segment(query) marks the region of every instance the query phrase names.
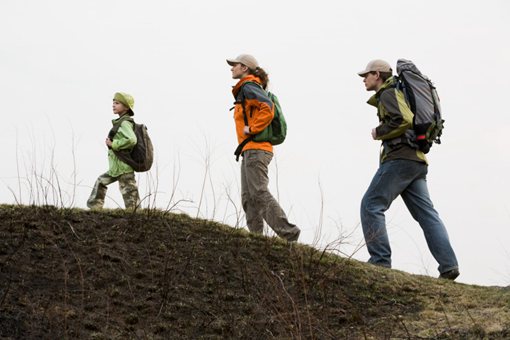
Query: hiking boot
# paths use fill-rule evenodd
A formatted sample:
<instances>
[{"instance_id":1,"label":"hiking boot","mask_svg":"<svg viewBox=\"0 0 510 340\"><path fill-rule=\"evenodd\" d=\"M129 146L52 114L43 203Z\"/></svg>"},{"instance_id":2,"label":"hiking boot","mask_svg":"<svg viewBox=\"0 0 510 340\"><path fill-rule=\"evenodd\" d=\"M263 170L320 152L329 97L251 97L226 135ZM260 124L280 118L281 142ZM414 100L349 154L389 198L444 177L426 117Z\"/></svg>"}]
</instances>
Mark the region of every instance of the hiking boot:
<instances>
[{"instance_id":1,"label":"hiking boot","mask_svg":"<svg viewBox=\"0 0 510 340\"><path fill-rule=\"evenodd\" d=\"M287 237L287 241L290 242L296 242L298 239L300 235L300 229L296 228L296 231L291 234Z\"/></svg>"},{"instance_id":2,"label":"hiking boot","mask_svg":"<svg viewBox=\"0 0 510 340\"><path fill-rule=\"evenodd\" d=\"M439 278L441 279L445 279L454 281L460 274L459 270L456 268L450 270L440 274Z\"/></svg>"}]
</instances>

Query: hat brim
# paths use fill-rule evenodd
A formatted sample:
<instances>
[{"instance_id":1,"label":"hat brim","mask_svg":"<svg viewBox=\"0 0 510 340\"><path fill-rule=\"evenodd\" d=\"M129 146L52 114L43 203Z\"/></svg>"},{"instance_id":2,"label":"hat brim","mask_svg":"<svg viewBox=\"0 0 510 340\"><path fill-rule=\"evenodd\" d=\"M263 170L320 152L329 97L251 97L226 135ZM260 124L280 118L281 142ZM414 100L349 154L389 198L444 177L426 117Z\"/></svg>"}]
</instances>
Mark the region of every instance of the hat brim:
<instances>
[{"instance_id":1,"label":"hat brim","mask_svg":"<svg viewBox=\"0 0 510 340\"><path fill-rule=\"evenodd\" d=\"M231 66L234 66L241 63L240 61L233 59L226 59L227 64Z\"/></svg>"},{"instance_id":2,"label":"hat brim","mask_svg":"<svg viewBox=\"0 0 510 340\"><path fill-rule=\"evenodd\" d=\"M364 70L357 73L360 77L363 77L367 74L373 71Z\"/></svg>"}]
</instances>

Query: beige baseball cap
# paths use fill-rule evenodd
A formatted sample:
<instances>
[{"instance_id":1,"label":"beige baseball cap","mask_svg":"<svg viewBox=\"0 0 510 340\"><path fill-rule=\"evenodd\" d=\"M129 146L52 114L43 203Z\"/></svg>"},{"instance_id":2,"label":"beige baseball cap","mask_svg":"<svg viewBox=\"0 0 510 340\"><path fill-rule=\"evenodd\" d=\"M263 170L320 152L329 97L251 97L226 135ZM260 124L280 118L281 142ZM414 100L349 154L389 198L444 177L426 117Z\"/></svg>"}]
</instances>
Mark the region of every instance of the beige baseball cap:
<instances>
[{"instance_id":1,"label":"beige baseball cap","mask_svg":"<svg viewBox=\"0 0 510 340\"><path fill-rule=\"evenodd\" d=\"M367 73L372 72L378 71L381 72L392 72L391 66L386 61L377 59L378 60L373 60L368 63L365 70L358 72L358 76L364 77Z\"/></svg>"},{"instance_id":2,"label":"beige baseball cap","mask_svg":"<svg viewBox=\"0 0 510 340\"><path fill-rule=\"evenodd\" d=\"M252 70L255 70L259 65L256 59L251 55L246 54L242 54L240 55L234 59L228 59L226 60L229 65L233 66L240 63L246 66Z\"/></svg>"}]
</instances>

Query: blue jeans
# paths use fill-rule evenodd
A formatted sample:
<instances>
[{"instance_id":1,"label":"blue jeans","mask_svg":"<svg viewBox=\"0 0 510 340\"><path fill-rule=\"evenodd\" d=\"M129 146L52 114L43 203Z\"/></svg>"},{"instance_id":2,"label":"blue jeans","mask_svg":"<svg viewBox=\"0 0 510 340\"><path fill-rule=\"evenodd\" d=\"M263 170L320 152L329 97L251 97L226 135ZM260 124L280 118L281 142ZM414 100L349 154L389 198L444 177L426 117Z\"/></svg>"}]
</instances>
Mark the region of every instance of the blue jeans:
<instances>
[{"instance_id":1,"label":"blue jeans","mask_svg":"<svg viewBox=\"0 0 510 340\"><path fill-rule=\"evenodd\" d=\"M385 223L385 213L397 196L401 195L405 204L413 217L420 225L423 230L430 251L439 264L438 271L442 273L459 267L454 251L451 246L446 229L437 212L434 208L428 192L426 178L428 166L424 163L408 160L399 159L387 161L381 164L361 202L361 221L365 239L370 256L369 263L391 268L391 250Z\"/></svg>"}]
</instances>

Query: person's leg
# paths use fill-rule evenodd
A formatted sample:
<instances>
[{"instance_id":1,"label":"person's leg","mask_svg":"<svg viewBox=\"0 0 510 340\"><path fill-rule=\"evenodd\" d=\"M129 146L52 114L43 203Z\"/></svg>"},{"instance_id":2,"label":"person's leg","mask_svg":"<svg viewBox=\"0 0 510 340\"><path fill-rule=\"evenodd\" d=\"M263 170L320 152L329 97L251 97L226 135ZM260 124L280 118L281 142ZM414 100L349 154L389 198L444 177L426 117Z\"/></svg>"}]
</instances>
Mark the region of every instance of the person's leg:
<instances>
[{"instance_id":1,"label":"person's leg","mask_svg":"<svg viewBox=\"0 0 510 340\"><path fill-rule=\"evenodd\" d=\"M262 234L263 232L264 223L262 215L260 209L257 209L256 204L250 191L253 185L251 182L252 178L247 176L247 163L246 158L251 151L244 151L244 153L241 165L241 192L242 206L246 216L247 226L250 232L255 233Z\"/></svg>"},{"instance_id":2,"label":"person's leg","mask_svg":"<svg viewBox=\"0 0 510 340\"><path fill-rule=\"evenodd\" d=\"M98 177L95 183L91 193L87 201L87 206L91 209L102 209L103 207L108 185L118 180L118 178L110 176L107 172Z\"/></svg>"},{"instance_id":3,"label":"person's leg","mask_svg":"<svg viewBox=\"0 0 510 340\"><path fill-rule=\"evenodd\" d=\"M118 179L119 179L119 187L125 204L125 208L133 210L137 208L140 202L140 200L134 172L120 175Z\"/></svg>"},{"instance_id":4,"label":"person's leg","mask_svg":"<svg viewBox=\"0 0 510 340\"><path fill-rule=\"evenodd\" d=\"M412 163L417 163L409 160L395 160L384 162L380 166L373 178L361 202L361 207L360 211L362 228L370 258L368 262L373 264L391 268L391 249L388 237L385 221L385 213L389 208L396 197L413 181L416 176Z\"/></svg>"},{"instance_id":5,"label":"person's leg","mask_svg":"<svg viewBox=\"0 0 510 340\"><path fill-rule=\"evenodd\" d=\"M261 213L264 219L270 227L274 230L277 235L290 241L297 241L300 234L300 228L289 222L285 213L279 204L270 193L268 189L269 180L268 175L268 166L272 159L272 153L260 150L250 150L249 154L244 159L246 163L246 176L248 179L251 196L257 211Z\"/></svg>"},{"instance_id":6,"label":"person's leg","mask_svg":"<svg viewBox=\"0 0 510 340\"><path fill-rule=\"evenodd\" d=\"M454 269L458 269L458 263L449 239L447 231L444 225L432 203L429 193L426 180L427 166L424 164L418 164L421 168L422 175L417 179L411 183L401 195L406 205L413 217L420 225L423 230L429 249L439 265L438 269L441 274L445 273Z\"/></svg>"}]
</instances>

